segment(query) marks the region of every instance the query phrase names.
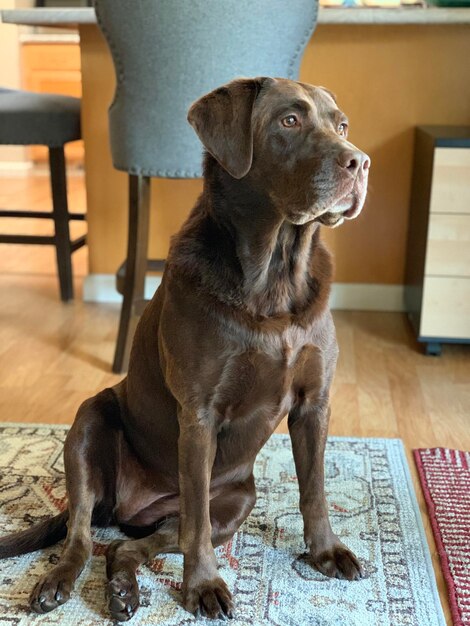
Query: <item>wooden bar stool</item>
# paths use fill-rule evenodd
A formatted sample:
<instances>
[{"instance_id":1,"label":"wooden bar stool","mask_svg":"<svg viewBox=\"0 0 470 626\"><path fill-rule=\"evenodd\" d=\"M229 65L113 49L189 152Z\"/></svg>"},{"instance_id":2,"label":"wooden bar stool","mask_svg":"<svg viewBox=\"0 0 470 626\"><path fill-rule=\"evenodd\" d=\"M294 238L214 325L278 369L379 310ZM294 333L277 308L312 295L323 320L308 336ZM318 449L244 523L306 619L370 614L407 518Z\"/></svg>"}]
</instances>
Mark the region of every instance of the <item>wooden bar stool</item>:
<instances>
[{"instance_id":1,"label":"wooden bar stool","mask_svg":"<svg viewBox=\"0 0 470 626\"><path fill-rule=\"evenodd\" d=\"M41 94L0 88L0 145L48 145L53 208L52 212L42 212L23 210L0 209L0 217L53 219L54 223L54 236L10 234L0 234L0 243L11 244L55 245L56 251L61 298L64 302L73 299L73 282L71 254L86 243L86 235L70 240L69 220L85 220L85 214L72 213L68 212L64 143L81 139L80 120L80 100L72 97L48 94Z\"/></svg>"}]
</instances>

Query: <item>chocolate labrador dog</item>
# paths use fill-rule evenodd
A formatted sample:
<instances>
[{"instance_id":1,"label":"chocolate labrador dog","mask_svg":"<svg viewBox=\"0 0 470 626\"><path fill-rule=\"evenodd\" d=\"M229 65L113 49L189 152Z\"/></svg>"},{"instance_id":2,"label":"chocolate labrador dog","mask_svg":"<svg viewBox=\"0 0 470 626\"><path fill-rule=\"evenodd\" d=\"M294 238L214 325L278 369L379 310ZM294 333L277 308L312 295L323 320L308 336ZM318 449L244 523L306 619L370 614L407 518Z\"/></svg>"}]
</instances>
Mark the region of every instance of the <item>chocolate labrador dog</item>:
<instances>
[{"instance_id":1,"label":"chocolate labrador dog","mask_svg":"<svg viewBox=\"0 0 470 626\"><path fill-rule=\"evenodd\" d=\"M319 225L336 226L359 215L365 199L370 159L347 140L348 122L328 90L279 78L237 79L194 102L187 117L206 148L204 190L183 228L173 240L162 282L137 326L127 378L83 403L67 437L64 450L68 509L55 517L0 541L0 556L12 556L47 546L67 536L59 563L35 585L30 606L38 613L47 612L66 602L91 552L90 525L118 524L135 539L111 543L107 554L108 596L110 613L117 621L130 619L140 604L135 570L161 552L184 553L183 602L185 609L213 618L233 615L232 595L219 575L214 548L230 539L250 513L256 499L253 467L256 455L287 413L298 480L305 539L312 565L328 576L354 580L362 575L358 560L331 530L324 490L324 452L329 416L329 393L338 351L328 300L332 272L330 258L320 240Z\"/></svg>"}]
</instances>

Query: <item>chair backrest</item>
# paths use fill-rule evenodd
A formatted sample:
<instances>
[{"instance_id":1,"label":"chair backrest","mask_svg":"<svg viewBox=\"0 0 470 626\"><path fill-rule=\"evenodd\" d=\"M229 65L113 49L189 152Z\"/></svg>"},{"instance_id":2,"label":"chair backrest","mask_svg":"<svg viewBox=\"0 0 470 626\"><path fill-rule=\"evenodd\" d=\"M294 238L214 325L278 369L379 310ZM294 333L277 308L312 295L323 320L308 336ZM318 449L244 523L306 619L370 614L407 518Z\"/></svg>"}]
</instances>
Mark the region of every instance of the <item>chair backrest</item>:
<instances>
[{"instance_id":1,"label":"chair backrest","mask_svg":"<svg viewBox=\"0 0 470 626\"><path fill-rule=\"evenodd\" d=\"M187 110L192 102L209 91L237 77L270 76L297 78L302 53L316 25L318 6L317 0L131 0L94 0L97 18L112 53L117 81L115 96L109 110L111 148L114 166L133 174L169 178L193 178L201 176L202 147L195 133L186 120Z\"/></svg>"}]
</instances>

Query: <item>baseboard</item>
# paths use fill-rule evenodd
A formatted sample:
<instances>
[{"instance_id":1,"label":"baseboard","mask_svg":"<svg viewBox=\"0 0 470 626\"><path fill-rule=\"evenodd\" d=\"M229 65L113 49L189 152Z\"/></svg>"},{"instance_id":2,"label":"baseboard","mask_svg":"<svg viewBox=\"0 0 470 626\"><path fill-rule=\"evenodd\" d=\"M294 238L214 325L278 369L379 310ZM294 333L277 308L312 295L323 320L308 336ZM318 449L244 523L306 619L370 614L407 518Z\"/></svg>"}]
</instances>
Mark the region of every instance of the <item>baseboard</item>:
<instances>
[{"instance_id":1,"label":"baseboard","mask_svg":"<svg viewBox=\"0 0 470 626\"><path fill-rule=\"evenodd\" d=\"M86 302L99 302L118 303L122 302L122 296L116 291L116 277L112 274L90 274L85 277L83 285L83 300ZM145 284L145 296L148 300L152 297L161 282L160 276L147 276Z\"/></svg>"},{"instance_id":2,"label":"baseboard","mask_svg":"<svg viewBox=\"0 0 470 626\"><path fill-rule=\"evenodd\" d=\"M361 284L333 283L330 303L331 309L342 310L362 310L400 312L404 311L403 285ZM108 274L92 274L85 277L83 289L83 300L89 302L122 302L122 297L116 290L116 280L114 275ZM149 276L146 280L145 296L151 298L161 281L159 276Z\"/></svg>"},{"instance_id":3,"label":"baseboard","mask_svg":"<svg viewBox=\"0 0 470 626\"><path fill-rule=\"evenodd\" d=\"M402 312L405 310L404 301L404 285L371 284L351 283L333 283L330 299L330 307L334 310L354 310L373 311Z\"/></svg>"},{"instance_id":4,"label":"baseboard","mask_svg":"<svg viewBox=\"0 0 470 626\"><path fill-rule=\"evenodd\" d=\"M50 171L48 162L38 163L31 161L0 161L0 177L5 178L36 177L50 177ZM67 177L77 176L84 177L84 170L81 163L72 163L67 163Z\"/></svg>"},{"instance_id":5,"label":"baseboard","mask_svg":"<svg viewBox=\"0 0 470 626\"><path fill-rule=\"evenodd\" d=\"M20 177L27 176L31 175L34 165L32 161L0 161L0 177Z\"/></svg>"}]
</instances>

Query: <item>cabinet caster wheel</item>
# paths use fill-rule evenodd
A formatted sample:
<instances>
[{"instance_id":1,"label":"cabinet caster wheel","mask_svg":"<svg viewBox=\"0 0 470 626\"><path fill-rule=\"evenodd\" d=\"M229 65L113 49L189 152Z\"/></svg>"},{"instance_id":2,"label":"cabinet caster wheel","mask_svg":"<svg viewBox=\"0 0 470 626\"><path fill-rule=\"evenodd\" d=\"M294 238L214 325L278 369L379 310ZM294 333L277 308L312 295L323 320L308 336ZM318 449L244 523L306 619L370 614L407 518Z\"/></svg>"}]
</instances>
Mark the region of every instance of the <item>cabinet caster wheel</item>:
<instances>
[{"instance_id":1,"label":"cabinet caster wheel","mask_svg":"<svg viewBox=\"0 0 470 626\"><path fill-rule=\"evenodd\" d=\"M425 352L427 356L440 356L441 354L441 344L437 342L428 342L425 347Z\"/></svg>"}]
</instances>

